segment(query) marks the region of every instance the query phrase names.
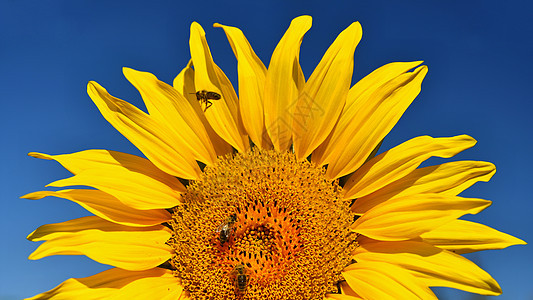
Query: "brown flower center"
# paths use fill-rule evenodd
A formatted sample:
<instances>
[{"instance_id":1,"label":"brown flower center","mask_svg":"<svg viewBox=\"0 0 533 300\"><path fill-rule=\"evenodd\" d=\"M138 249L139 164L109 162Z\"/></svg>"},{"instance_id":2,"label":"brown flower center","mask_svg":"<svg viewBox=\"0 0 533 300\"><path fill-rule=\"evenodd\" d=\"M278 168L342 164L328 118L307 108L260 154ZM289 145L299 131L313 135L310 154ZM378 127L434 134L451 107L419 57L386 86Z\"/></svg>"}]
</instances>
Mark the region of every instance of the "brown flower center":
<instances>
[{"instance_id":1,"label":"brown flower center","mask_svg":"<svg viewBox=\"0 0 533 300\"><path fill-rule=\"evenodd\" d=\"M171 262L186 291L192 299L322 299L327 292L337 292L337 283L342 280L340 272L350 261L350 254L357 246L355 241L356 235L348 229L354 217L349 208L350 201L342 199L340 187L336 181L326 180L323 170L306 161L298 161L293 154L261 150L253 150L247 153L238 154L221 158L215 166L205 168L202 180L190 183L183 197L183 205L174 208L173 219L171 223L174 233L169 243L176 250Z\"/></svg>"}]
</instances>

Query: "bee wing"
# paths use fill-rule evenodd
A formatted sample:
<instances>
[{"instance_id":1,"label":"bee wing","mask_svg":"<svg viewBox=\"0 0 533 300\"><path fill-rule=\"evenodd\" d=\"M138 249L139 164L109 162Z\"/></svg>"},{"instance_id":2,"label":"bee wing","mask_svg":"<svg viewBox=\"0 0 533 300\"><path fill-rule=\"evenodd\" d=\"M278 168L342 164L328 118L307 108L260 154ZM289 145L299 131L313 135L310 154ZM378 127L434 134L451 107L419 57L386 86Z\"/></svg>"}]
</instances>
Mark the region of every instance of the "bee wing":
<instances>
[{"instance_id":1,"label":"bee wing","mask_svg":"<svg viewBox=\"0 0 533 300\"><path fill-rule=\"evenodd\" d=\"M205 99L215 99L215 98L219 99L220 97L220 95L214 92L210 91L204 91L202 94Z\"/></svg>"},{"instance_id":2,"label":"bee wing","mask_svg":"<svg viewBox=\"0 0 533 300\"><path fill-rule=\"evenodd\" d=\"M219 233L224 230L227 230L229 225L226 223L222 223L224 224L219 225L216 230L217 233Z\"/></svg>"}]
</instances>

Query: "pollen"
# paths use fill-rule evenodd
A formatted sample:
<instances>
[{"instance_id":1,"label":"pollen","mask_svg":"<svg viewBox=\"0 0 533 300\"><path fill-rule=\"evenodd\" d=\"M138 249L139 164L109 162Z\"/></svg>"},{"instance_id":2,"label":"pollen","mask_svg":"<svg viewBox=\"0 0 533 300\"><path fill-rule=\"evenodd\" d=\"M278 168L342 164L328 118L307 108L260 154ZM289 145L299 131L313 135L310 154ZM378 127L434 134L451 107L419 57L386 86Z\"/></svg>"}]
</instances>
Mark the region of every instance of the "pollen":
<instances>
[{"instance_id":1,"label":"pollen","mask_svg":"<svg viewBox=\"0 0 533 300\"><path fill-rule=\"evenodd\" d=\"M190 182L183 196L183 204L173 209L173 218L170 224L174 233L169 242L175 252L170 262L176 274L191 299L322 299L326 293L338 293L338 283L343 280L341 270L352 261L350 254L357 247L356 234L347 229L354 219L349 200L343 200L338 182L326 179L323 168L318 167L306 160L298 161L294 154L254 149L248 152L221 157L215 165L205 167L201 180Z\"/></svg>"}]
</instances>

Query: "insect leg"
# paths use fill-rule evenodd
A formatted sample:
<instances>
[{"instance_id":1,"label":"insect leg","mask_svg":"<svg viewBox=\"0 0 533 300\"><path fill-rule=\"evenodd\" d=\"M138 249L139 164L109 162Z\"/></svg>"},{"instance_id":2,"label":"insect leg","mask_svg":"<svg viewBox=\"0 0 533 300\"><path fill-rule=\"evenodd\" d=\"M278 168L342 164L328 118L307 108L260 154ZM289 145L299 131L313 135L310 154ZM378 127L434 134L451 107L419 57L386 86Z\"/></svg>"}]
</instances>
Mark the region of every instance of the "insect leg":
<instances>
[{"instance_id":1,"label":"insect leg","mask_svg":"<svg viewBox=\"0 0 533 300\"><path fill-rule=\"evenodd\" d=\"M206 104L206 106L204 110L204 113L212 104L212 102L208 100L205 100Z\"/></svg>"}]
</instances>

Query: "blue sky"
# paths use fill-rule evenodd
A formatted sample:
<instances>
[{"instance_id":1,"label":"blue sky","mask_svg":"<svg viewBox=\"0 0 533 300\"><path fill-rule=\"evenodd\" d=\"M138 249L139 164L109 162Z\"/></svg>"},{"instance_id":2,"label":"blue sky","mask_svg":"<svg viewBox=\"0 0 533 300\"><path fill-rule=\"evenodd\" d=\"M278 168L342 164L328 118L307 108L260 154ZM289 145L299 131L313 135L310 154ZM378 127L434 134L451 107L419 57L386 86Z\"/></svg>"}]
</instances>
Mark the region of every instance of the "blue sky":
<instances>
[{"instance_id":1,"label":"blue sky","mask_svg":"<svg viewBox=\"0 0 533 300\"><path fill-rule=\"evenodd\" d=\"M49 289L70 277L84 277L108 268L81 256L59 256L30 261L26 258L38 246L24 238L41 224L60 222L87 215L81 207L62 199L48 198L37 201L18 199L21 195L42 189L45 184L70 175L55 162L36 160L25 155L31 151L59 154L89 149L111 149L140 155L139 151L106 122L85 93L88 80L96 80L116 96L142 107L140 96L121 74L122 66L151 72L169 84L189 59L188 40L190 22L197 21L204 27L216 62L236 85L236 62L222 30L210 27L216 22L241 28L266 66L276 44L294 17L305 14L314 16L313 26L304 39L300 59L307 78L335 36L353 21L361 21L364 36L356 51L354 82L381 65L395 61L423 60L430 67L421 93L386 139L381 149L387 149L417 135L446 136L469 134L478 140L478 145L453 158L491 161L497 165L497 173L489 183L478 183L461 195L493 200L493 205L478 215L467 218L533 242L533 228L531 186L532 117L533 107L530 89L532 80L533 28L531 24L533 5L523 1L469 1L292 1L233 1L189 1L185 4L174 1L154 1L149 4L138 1L27 1L2 0L0 4L0 95L3 115L0 119L2 139L1 198L0 299L21 299ZM499 282L504 292L500 299L533 299L533 260L530 246L515 246L504 250L487 251L470 256ZM449 299L473 299L470 294L439 289L440 294ZM442 161L435 159L428 162L433 165Z\"/></svg>"}]
</instances>

